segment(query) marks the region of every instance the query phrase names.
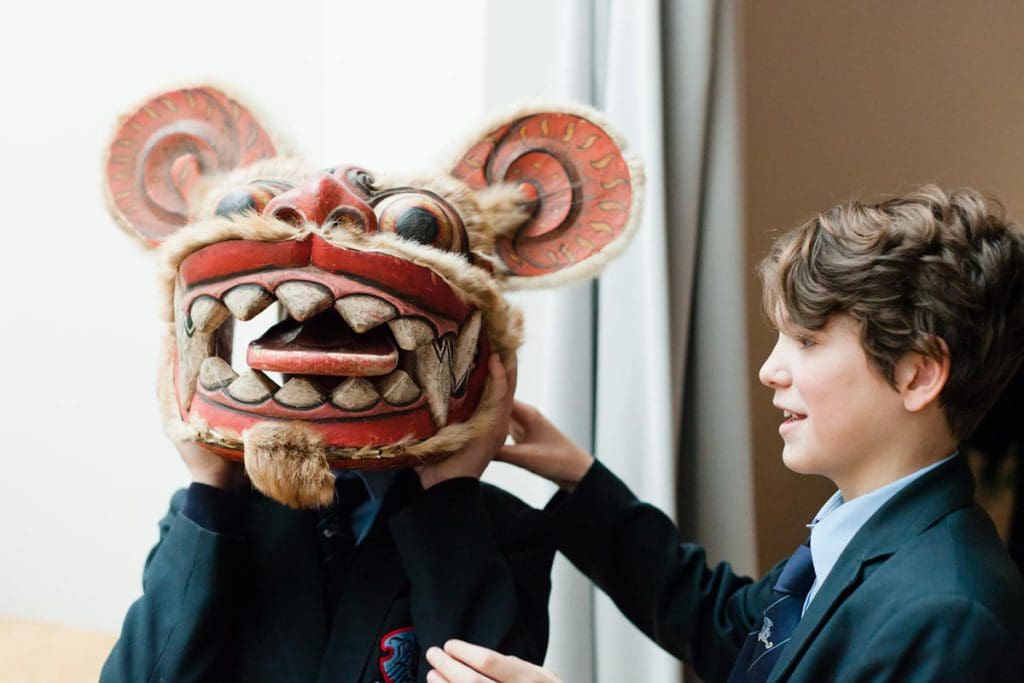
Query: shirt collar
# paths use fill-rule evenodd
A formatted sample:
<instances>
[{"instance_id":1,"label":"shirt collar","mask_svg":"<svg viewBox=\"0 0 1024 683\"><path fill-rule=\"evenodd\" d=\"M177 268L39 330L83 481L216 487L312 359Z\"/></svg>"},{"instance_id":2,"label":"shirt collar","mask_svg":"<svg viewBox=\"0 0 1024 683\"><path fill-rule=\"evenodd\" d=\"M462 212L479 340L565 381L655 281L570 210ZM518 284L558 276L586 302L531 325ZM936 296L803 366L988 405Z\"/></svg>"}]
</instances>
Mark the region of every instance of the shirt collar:
<instances>
[{"instance_id":1,"label":"shirt collar","mask_svg":"<svg viewBox=\"0 0 1024 683\"><path fill-rule=\"evenodd\" d=\"M836 491L823 506L810 525L810 547L815 573L815 581L808 598L808 603L817 589L825 580L845 548L863 525L887 502L900 491L916 479L956 457L959 451L954 451L950 456L916 471L902 478L849 501L845 501L840 491Z\"/></svg>"},{"instance_id":2,"label":"shirt collar","mask_svg":"<svg viewBox=\"0 0 1024 683\"><path fill-rule=\"evenodd\" d=\"M360 479L364 484L367 490L370 500L373 501L383 498L389 490L398 474L398 470L372 471L342 471L335 471L335 476L354 476Z\"/></svg>"}]
</instances>

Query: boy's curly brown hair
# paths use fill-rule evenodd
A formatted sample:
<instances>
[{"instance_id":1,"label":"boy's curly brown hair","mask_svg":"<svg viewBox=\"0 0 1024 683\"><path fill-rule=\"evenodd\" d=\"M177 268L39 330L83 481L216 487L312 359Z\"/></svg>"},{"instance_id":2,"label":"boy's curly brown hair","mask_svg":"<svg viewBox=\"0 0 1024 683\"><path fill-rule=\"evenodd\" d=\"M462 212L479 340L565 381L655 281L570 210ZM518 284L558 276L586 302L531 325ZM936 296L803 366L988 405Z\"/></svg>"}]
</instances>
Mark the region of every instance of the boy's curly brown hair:
<instances>
[{"instance_id":1,"label":"boy's curly brown hair","mask_svg":"<svg viewBox=\"0 0 1024 683\"><path fill-rule=\"evenodd\" d=\"M848 314L861 324L863 347L870 361L893 386L896 362L908 351L939 358L949 350L950 376L938 399L953 433L959 439L967 439L1017 371L1024 353L1024 229L1006 219L999 200L968 188L947 192L931 184L906 195L871 205L857 201L839 204L779 237L758 269L763 285L763 309L775 325L785 332L822 329L832 315Z\"/></svg>"}]
</instances>

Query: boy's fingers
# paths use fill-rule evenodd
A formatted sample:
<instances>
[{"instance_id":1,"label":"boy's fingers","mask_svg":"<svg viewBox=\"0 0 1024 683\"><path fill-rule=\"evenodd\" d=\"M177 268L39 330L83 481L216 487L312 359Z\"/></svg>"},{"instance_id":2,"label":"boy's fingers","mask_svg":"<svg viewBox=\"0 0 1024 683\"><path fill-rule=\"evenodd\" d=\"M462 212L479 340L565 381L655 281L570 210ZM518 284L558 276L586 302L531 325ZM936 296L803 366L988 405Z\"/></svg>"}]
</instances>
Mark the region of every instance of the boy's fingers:
<instances>
[{"instance_id":1,"label":"boy's fingers","mask_svg":"<svg viewBox=\"0 0 1024 683\"><path fill-rule=\"evenodd\" d=\"M426 677L427 683L452 683L445 678L436 670L432 669L428 672Z\"/></svg>"},{"instance_id":2,"label":"boy's fingers","mask_svg":"<svg viewBox=\"0 0 1024 683\"><path fill-rule=\"evenodd\" d=\"M449 654L437 647L430 647L426 654L427 662L449 683L497 683L495 680L476 671Z\"/></svg>"},{"instance_id":3,"label":"boy's fingers","mask_svg":"<svg viewBox=\"0 0 1024 683\"><path fill-rule=\"evenodd\" d=\"M497 353L492 353L489 360L489 372L491 379L494 383L494 387L500 396L506 395L508 391L508 378L500 357Z\"/></svg>"},{"instance_id":4,"label":"boy's fingers","mask_svg":"<svg viewBox=\"0 0 1024 683\"><path fill-rule=\"evenodd\" d=\"M509 683L517 681L539 681L552 680L543 669L516 657L504 655L493 650L459 640L450 640L445 643L444 651L477 671L503 683Z\"/></svg>"},{"instance_id":5,"label":"boy's fingers","mask_svg":"<svg viewBox=\"0 0 1024 683\"><path fill-rule=\"evenodd\" d=\"M510 394L514 396L517 385L518 374L517 371L517 358L513 355L511 360L506 369L506 383Z\"/></svg>"},{"instance_id":6,"label":"boy's fingers","mask_svg":"<svg viewBox=\"0 0 1024 683\"><path fill-rule=\"evenodd\" d=\"M519 421L524 423L528 421L528 414L531 411L536 411L536 408L530 404L516 399L513 403L512 413L514 418Z\"/></svg>"},{"instance_id":7,"label":"boy's fingers","mask_svg":"<svg viewBox=\"0 0 1024 683\"><path fill-rule=\"evenodd\" d=\"M524 439L530 434L539 434L545 419L537 408L530 404L515 400L512 405L511 418L516 430Z\"/></svg>"},{"instance_id":8,"label":"boy's fingers","mask_svg":"<svg viewBox=\"0 0 1024 683\"><path fill-rule=\"evenodd\" d=\"M523 441L525 436L525 430L521 423L517 422L514 418L510 420L509 432L515 442L519 443Z\"/></svg>"},{"instance_id":9,"label":"boy's fingers","mask_svg":"<svg viewBox=\"0 0 1024 683\"><path fill-rule=\"evenodd\" d=\"M545 459L544 451L531 444L513 444L509 445L503 445L498 451L494 460L505 462L533 471L535 471L536 466L542 463Z\"/></svg>"},{"instance_id":10,"label":"boy's fingers","mask_svg":"<svg viewBox=\"0 0 1024 683\"><path fill-rule=\"evenodd\" d=\"M444 652L469 665L480 671L487 672L488 665L495 656L502 656L498 653L489 649L457 639L451 639L444 643Z\"/></svg>"}]
</instances>

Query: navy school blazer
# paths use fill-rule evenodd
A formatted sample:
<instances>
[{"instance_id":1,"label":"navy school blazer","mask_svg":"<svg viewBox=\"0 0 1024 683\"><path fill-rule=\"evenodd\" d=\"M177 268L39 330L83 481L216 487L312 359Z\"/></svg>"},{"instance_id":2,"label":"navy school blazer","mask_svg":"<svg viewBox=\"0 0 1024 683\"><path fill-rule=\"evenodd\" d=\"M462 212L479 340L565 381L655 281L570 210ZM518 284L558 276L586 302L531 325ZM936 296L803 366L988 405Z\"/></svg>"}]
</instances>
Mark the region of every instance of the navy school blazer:
<instances>
[{"instance_id":1,"label":"navy school blazer","mask_svg":"<svg viewBox=\"0 0 1024 683\"><path fill-rule=\"evenodd\" d=\"M770 682L813 683L825 682L1024 681L1024 584L986 513L973 501L974 479L962 455L922 476L894 496L854 536L807 609L770 676ZM654 507L639 502L625 485L597 462L572 494L558 493L549 505L556 547L613 599L630 621L671 654L691 663L706 682L726 681L741 646L772 599L772 589L786 561L781 562L758 581L738 576L725 563L709 568L701 546L682 542L672 521Z\"/></svg>"},{"instance_id":2,"label":"navy school blazer","mask_svg":"<svg viewBox=\"0 0 1024 683\"><path fill-rule=\"evenodd\" d=\"M545 516L502 490L470 479L452 480L423 491L415 474L408 470L397 477L368 534L358 548L335 614L328 620L314 512L290 510L251 490L244 499L242 534L231 536L212 532L181 514L185 491L177 492L160 527L160 540L148 557L143 576L143 596L129 608L120 637L103 668L100 681L197 681L389 683L423 682L429 668L424 659L426 649L456 636L540 663L544 658L548 634L547 606L553 550L542 531Z\"/></svg>"}]
</instances>

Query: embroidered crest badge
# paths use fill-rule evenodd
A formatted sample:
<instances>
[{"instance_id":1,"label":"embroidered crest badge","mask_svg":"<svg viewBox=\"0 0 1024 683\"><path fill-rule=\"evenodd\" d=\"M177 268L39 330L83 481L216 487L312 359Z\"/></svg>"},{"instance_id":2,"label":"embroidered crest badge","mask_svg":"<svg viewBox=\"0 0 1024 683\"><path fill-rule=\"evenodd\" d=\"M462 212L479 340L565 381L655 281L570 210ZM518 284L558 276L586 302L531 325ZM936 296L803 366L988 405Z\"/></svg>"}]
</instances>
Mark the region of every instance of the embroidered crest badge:
<instances>
[{"instance_id":1,"label":"embroidered crest badge","mask_svg":"<svg viewBox=\"0 0 1024 683\"><path fill-rule=\"evenodd\" d=\"M758 635L758 641L764 644L766 650L770 649L774 646L770 639L774 624L770 618L764 616L764 622Z\"/></svg>"},{"instance_id":2,"label":"embroidered crest badge","mask_svg":"<svg viewBox=\"0 0 1024 683\"><path fill-rule=\"evenodd\" d=\"M389 632L383 636L380 643L381 656L379 660L379 667L384 683L414 683L416 680L420 649L413 627L406 627Z\"/></svg>"}]
</instances>

